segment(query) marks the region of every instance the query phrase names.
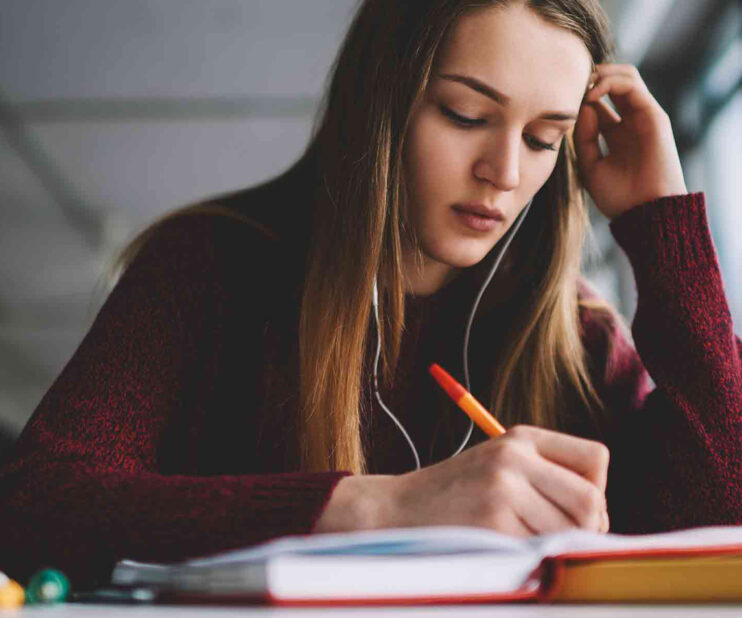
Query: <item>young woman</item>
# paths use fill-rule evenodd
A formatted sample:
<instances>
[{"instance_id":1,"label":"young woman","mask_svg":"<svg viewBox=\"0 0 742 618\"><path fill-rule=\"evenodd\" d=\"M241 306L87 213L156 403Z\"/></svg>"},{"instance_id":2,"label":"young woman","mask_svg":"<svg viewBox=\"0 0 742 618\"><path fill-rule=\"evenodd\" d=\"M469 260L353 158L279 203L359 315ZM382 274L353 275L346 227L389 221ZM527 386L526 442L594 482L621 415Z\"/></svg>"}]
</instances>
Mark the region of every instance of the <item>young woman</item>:
<instances>
[{"instance_id":1,"label":"young woman","mask_svg":"<svg viewBox=\"0 0 742 618\"><path fill-rule=\"evenodd\" d=\"M611 64L606 22L596 0L364 1L339 53L322 114L306 153L291 169L268 183L177 212L149 229L128 248L124 273L76 353L41 402L0 475L1 569L22 580L45 563L66 570L78 587L105 580L115 559L170 561L260 542L280 535L380 527L449 524L486 526L507 534L530 535L577 526L618 532L643 532L697 525L742 523L742 376L739 341L734 334L706 221L703 194L687 194L668 118L631 66ZM634 351L615 316L580 280L579 264L586 217L582 187L611 221L611 230L633 264L638 290ZM460 379L510 429L503 437L489 440L471 424L426 373L436 361Z\"/></svg>"}]
</instances>

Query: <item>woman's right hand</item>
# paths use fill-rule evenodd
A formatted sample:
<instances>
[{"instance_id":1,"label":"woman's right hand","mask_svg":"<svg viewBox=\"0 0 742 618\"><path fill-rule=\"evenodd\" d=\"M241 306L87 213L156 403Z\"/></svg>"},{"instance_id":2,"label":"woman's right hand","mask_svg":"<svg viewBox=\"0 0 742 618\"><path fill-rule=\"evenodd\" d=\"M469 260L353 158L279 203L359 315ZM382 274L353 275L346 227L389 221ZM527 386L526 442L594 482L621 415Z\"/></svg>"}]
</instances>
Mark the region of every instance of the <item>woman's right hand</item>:
<instances>
[{"instance_id":1,"label":"woman's right hand","mask_svg":"<svg viewBox=\"0 0 742 618\"><path fill-rule=\"evenodd\" d=\"M506 434L479 444L452 458L420 470L397 476L352 476L341 479L315 528L315 532L364 528L382 528L430 525L467 525L485 527L514 536L551 533L568 528L578 527L589 530L607 532L608 522L605 494L609 456L609 450L601 443L533 426L521 425L508 430Z\"/></svg>"}]
</instances>

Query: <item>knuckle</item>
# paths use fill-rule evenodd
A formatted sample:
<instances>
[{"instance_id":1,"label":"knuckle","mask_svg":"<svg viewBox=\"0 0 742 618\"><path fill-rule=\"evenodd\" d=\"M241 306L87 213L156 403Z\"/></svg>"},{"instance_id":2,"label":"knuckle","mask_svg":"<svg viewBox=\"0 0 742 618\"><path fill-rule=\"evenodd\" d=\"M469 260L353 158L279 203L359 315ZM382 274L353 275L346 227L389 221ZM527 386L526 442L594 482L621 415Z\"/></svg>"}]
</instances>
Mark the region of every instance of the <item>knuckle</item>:
<instances>
[{"instance_id":1,"label":"knuckle","mask_svg":"<svg viewBox=\"0 0 742 618\"><path fill-rule=\"evenodd\" d=\"M499 467L513 467L522 459L525 454L526 447L517 439L504 439L501 444L497 454L497 463Z\"/></svg>"},{"instance_id":2,"label":"knuckle","mask_svg":"<svg viewBox=\"0 0 742 618\"><path fill-rule=\"evenodd\" d=\"M516 425L508 430L508 434L513 438L517 440L528 441L532 439L533 432L533 428L526 425Z\"/></svg>"},{"instance_id":3,"label":"knuckle","mask_svg":"<svg viewBox=\"0 0 742 618\"><path fill-rule=\"evenodd\" d=\"M518 481L515 474L507 470L502 470L499 475L498 482L500 492L508 496L515 494L518 490Z\"/></svg>"},{"instance_id":4,"label":"knuckle","mask_svg":"<svg viewBox=\"0 0 742 618\"><path fill-rule=\"evenodd\" d=\"M502 498L503 495L506 495L512 491L514 484L513 474L504 466L497 466L492 469L488 480L490 488L498 498Z\"/></svg>"},{"instance_id":5,"label":"knuckle","mask_svg":"<svg viewBox=\"0 0 742 618\"><path fill-rule=\"evenodd\" d=\"M497 474L489 487L474 498L474 503L479 503L477 510L490 521L499 516L505 511L512 509L522 489L520 482L516 475L505 471Z\"/></svg>"},{"instance_id":6,"label":"knuckle","mask_svg":"<svg viewBox=\"0 0 742 618\"><path fill-rule=\"evenodd\" d=\"M610 451L606 445L602 443L596 442L595 445L595 452L594 457L597 464L600 468L607 468L610 460Z\"/></svg>"}]
</instances>

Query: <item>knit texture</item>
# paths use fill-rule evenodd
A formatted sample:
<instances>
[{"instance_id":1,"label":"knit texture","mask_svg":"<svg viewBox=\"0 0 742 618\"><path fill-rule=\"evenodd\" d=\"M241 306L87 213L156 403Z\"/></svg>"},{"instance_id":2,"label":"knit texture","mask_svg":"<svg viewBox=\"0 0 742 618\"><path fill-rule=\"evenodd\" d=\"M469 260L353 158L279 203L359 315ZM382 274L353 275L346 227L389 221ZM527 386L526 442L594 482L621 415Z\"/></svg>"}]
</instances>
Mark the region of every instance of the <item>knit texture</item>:
<instances>
[{"instance_id":1,"label":"knit texture","mask_svg":"<svg viewBox=\"0 0 742 618\"><path fill-rule=\"evenodd\" d=\"M172 561L252 544L287 534L310 534L336 484L347 472L303 473L297 457L296 410L298 399L298 307L303 264L282 242L252 226L219 216L191 215L167 223L147 244L114 288L82 343L36 409L0 473L0 569L23 582L44 564L63 569L78 587L105 582L116 559ZM595 385L611 416L603 436L611 451L607 497L614 532L646 532L705 524L742 524L742 378L740 341L735 337L706 220L703 193L668 197L637 206L614 221L610 227L634 267L640 304L632 327L638 354L617 322L608 326L589 311L580 312L583 339ZM429 363L439 362L459 377L463 321L459 296L477 291L462 277L431 297L406 299L406 326L395 380L380 393L410 433L426 466L451 455L466 432L467 421L426 374ZM414 467L405 439L372 398L368 379L364 394L363 440L371 473L402 473ZM473 394L485 400L497 343L515 308L501 307L482 314L476 322L470 354ZM578 411L567 429L573 434L596 437L587 415ZM486 439L479 431L471 443Z\"/></svg>"}]
</instances>

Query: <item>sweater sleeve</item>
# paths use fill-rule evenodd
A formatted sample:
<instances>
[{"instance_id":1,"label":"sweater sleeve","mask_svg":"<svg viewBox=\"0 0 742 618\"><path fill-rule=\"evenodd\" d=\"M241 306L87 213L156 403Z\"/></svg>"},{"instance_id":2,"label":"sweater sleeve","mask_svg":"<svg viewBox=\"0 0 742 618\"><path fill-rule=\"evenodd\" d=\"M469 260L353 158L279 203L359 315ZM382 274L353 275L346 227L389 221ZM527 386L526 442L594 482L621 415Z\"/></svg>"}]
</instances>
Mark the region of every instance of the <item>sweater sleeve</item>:
<instances>
[{"instance_id":1,"label":"sweater sleeve","mask_svg":"<svg viewBox=\"0 0 742 618\"><path fill-rule=\"evenodd\" d=\"M611 222L612 233L631 261L637 286L638 304L632 327L636 351L620 335L615 326L606 358L602 389L613 424L607 440L611 453L607 494L612 531L638 533L706 525L742 524L742 345L735 335L706 218L704 194L697 193L663 198L636 207ZM647 371L656 386L650 389Z\"/></svg>"},{"instance_id":2,"label":"sweater sleeve","mask_svg":"<svg viewBox=\"0 0 742 618\"><path fill-rule=\"evenodd\" d=\"M0 569L23 581L44 564L63 569L77 586L105 582L116 559L127 558L154 561L171 561L251 544L282 535L310 533L342 473L284 473L248 475L195 476L163 473L158 465L158 447L169 424L188 404L190 390L199 379L197 362L202 344L216 327L218 298L222 295L225 238L236 225L217 216L191 215L166 223L144 247L110 294L80 346L35 410L0 474L0 527L4 536L0 554ZM256 231L244 238L233 240L227 246L239 245L239 257L255 267L244 274L244 285L266 290L266 255L268 240ZM265 309L257 297L244 319L255 323L256 337L262 334Z\"/></svg>"}]
</instances>

